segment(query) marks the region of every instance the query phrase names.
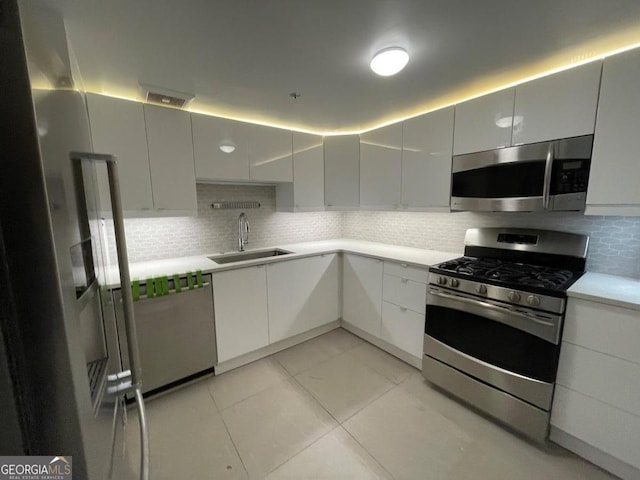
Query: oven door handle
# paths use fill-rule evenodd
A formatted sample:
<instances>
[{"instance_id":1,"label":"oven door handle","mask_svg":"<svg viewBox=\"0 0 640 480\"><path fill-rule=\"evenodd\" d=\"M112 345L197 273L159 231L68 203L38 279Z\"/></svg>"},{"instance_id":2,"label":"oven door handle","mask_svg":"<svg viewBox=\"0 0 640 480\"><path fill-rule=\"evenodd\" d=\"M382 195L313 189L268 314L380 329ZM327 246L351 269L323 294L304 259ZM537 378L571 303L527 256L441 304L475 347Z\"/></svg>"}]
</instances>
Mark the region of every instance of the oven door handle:
<instances>
[{"instance_id":1,"label":"oven door handle","mask_svg":"<svg viewBox=\"0 0 640 480\"><path fill-rule=\"evenodd\" d=\"M445 300L445 305L441 305L437 300L433 304L456 309L450 302L458 302L468 306L465 310L480 316L484 316L521 330L526 331L543 339L557 344L559 340L559 321L555 322L551 320L547 321L540 318L535 314L511 309L477 299L451 293L447 293L430 288L428 293L431 296ZM531 326L531 322L535 324Z\"/></svg>"}]
</instances>

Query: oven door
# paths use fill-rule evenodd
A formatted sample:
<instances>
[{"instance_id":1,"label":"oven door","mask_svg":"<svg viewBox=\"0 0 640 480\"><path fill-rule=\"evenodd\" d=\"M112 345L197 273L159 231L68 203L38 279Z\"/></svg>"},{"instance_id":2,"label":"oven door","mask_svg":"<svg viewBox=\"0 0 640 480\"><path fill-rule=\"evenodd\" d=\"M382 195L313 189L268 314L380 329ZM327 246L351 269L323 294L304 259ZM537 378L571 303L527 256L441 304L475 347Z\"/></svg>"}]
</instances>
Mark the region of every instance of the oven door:
<instances>
[{"instance_id":1,"label":"oven door","mask_svg":"<svg viewBox=\"0 0 640 480\"><path fill-rule=\"evenodd\" d=\"M433 286L430 286L427 299L424 348L424 354L474 378L521 399L528 403L548 411L550 409L559 356L559 344L527 331L526 318L518 311L509 312L509 306ZM562 317L557 316L554 326L559 331ZM536 329L541 326L531 317L531 326Z\"/></svg>"}]
</instances>

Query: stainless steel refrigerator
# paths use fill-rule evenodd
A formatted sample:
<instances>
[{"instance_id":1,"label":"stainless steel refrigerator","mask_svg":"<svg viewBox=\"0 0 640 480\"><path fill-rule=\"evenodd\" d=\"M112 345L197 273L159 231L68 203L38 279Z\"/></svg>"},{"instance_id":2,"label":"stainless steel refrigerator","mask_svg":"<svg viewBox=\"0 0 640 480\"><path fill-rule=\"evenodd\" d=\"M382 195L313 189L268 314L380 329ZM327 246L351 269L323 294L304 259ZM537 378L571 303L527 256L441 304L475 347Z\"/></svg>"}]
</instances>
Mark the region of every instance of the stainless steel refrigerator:
<instances>
[{"instance_id":1,"label":"stainless steel refrigerator","mask_svg":"<svg viewBox=\"0 0 640 480\"><path fill-rule=\"evenodd\" d=\"M148 446L135 327L130 291L122 211L119 197L117 160L106 152L93 153L88 116L80 80L67 45L63 20L37 1L0 0L0 196L0 399L0 455L53 455L73 457L73 478L91 480L118 479L124 457L125 393L135 394L138 424L128 426L139 429L141 439L140 470L134 475L148 479ZM109 268L120 269L126 336L117 330L113 300L106 288L106 275ZM132 370L122 372L121 352L127 351ZM107 230L115 232L116 243L109 245Z\"/></svg>"}]
</instances>

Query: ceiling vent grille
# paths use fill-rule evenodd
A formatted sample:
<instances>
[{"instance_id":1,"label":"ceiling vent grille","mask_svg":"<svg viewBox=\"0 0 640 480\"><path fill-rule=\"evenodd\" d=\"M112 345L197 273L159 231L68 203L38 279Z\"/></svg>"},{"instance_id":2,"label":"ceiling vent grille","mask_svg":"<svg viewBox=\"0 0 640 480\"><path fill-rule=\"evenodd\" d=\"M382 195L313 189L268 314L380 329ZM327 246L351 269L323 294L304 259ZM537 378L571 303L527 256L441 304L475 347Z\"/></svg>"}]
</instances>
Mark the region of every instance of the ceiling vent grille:
<instances>
[{"instance_id":1,"label":"ceiling vent grille","mask_svg":"<svg viewBox=\"0 0 640 480\"><path fill-rule=\"evenodd\" d=\"M143 101L147 103L180 109L186 109L188 106L195 96L191 94L171 90L158 87L140 84L140 87L142 95Z\"/></svg>"}]
</instances>

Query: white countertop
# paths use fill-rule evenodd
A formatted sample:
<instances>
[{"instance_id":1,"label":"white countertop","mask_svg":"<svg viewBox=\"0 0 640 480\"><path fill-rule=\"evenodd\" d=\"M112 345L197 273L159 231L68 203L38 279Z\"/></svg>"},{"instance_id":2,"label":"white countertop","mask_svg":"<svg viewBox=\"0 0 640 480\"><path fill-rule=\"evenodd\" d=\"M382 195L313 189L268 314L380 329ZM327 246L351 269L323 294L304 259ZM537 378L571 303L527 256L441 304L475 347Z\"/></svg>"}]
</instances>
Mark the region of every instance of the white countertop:
<instances>
[{"instance_id":1,"label":"white countertop","mask_svg":"<svg viewBox=\"0 0 640 480\"><path fill-rule=\"evenodd\" d=\"M567 296L638 310L640 310L640 280L612 275L606 274L587 272L577 281L573 284L567 292Z\"/></svg>"},{"instance_id":2,"label":"white countertop","mask_svg":"<svg viewBox=\"0 0 640 480\"><path fill-rule=\"evenodd\" d=\"M283 261L326 253L342 252L353 253L380 259L400 262L422 267L427 267L461 256L463 252L448 252L428 250L365 241L346 239L336 239L283 245L254 249L260 251L271 249L279 249L294 252L288 255L249 260L225 264L218 264L208 258L208 256L219 255L223 252L203 255L154 260L129 264L131 279L143 280L149 277L158 276L171 276L175 274L183 274L189 271L201 270L205 273L233 269L245 266ZM119 273L117 267L112 267L107 272L107 282L108 288L118 288L120 284ZM224 252L230 254L239 252Z\"/></svg>"}]
</instances>

